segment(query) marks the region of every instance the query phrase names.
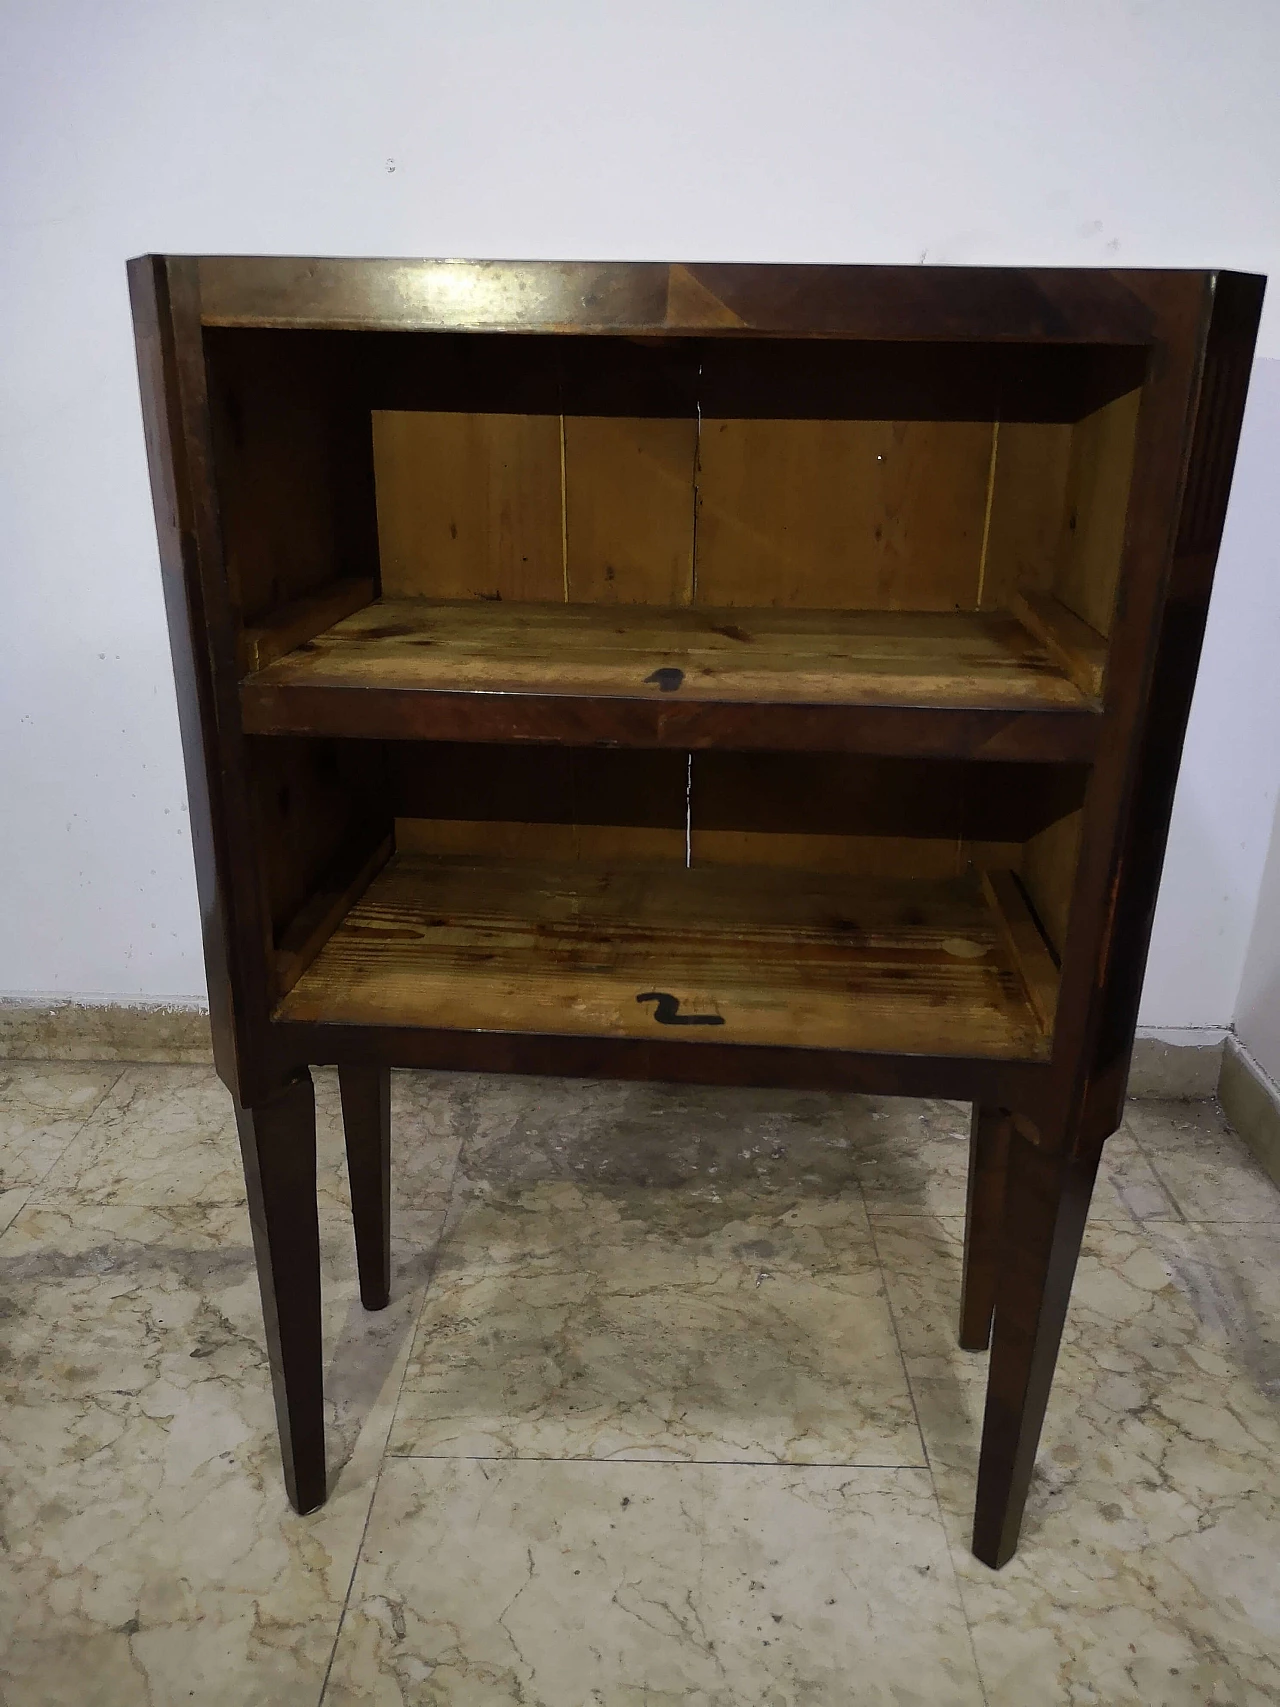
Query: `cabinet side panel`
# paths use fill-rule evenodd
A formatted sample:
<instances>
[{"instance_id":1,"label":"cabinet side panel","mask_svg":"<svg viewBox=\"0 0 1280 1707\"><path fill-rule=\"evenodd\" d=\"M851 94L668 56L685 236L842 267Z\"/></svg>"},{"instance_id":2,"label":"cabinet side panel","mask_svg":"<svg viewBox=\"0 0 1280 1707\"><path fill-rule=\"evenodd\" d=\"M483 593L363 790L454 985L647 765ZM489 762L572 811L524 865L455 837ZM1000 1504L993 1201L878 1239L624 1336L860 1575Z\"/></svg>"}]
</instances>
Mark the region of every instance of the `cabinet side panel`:
<instances>
[{"instance_id":1,"label":"cabinet side panel","mask_svg":"<svg viewBox=\"0 0 1280 1707\"><path fill-rule=\"evenodd\" d=\"M1180 759L1202 645L1210 595L1242 423L1265 281L1251 275L1223 274L1215 283L1173 538L1173 551L1155 641L1151 682L1140 733L1121 850L1114 922L1104 949L1105 980L1089 1105L1090 1123L1104 1132L1120 1117Z\"/></svg>"},{"instance_id":2,"label":"cabinet side panel","mask_svg":"<svg viewBox=\"0 0 1280 1707\"><path fill-rule=\"evenodd\" d=\"M220 789L213 782L222 775L218 730L218 704L206 625L207 615L199 560L196 480L184 422L179 363L169 267L162 258L149 256L129 262L129 277L145 433L184 760L216 1070L237 1098L254 1068L247 1060L232 991L237 939L252 943L261 929L251 906L238 913L229 878L234 837ZM185 306L188 338L199 321L190 300ZM194 300L194 279L179 276L178 282Z\"/></svg>"},{"instance_id":3,"label":"cabinet side panel","mask_svg":"<svg viewBox=\"0 0 1280 1707\"><path fill-rule=\"evenodd\" d=\"M1083 823L1082 811L1076 810L1058 819L1029 840L1023 853L1022 878L1046 933L1060 957L1064 950Z\"/></svg>"},{"instance_id":4,"label":"cabinet side panel","mask_svg":"<svg viewBox=\"0 0 1280 1707\"><path fill-rule=\"evenodd\" d=\"M351 367L354 355L349 343L313 334L211 331L205 334L222 540L232 604L241 623L249 627L269 620L272 614L344 581L376 579L377 557L370 422L356 398Z\"/></svg>"},{"instance_id":5,"label":"cabinet side panel","mask_svg":"<svg viewBox=\"0 0 1280 1707\"><path fill-rule=\"evenodd\" d=\"M707 419L701 423L695 572L696 602L703 605L932 610L974 609L977 605L991 460L992 426L981 422Z\"/></svg>"},{"instance_id":6,"label":"cabinet side panel","mask_svg":"<svg viewBox=\"0 0 1280 1707\"><path fill-rule=\"evenodd\" d=\"M1058 599L1092 628L1106 636L1112 625L1122 555L1141 391L1133 391L1083 419L1073 430L1062 555L1053 590Z\"/></svg>"},{"instance_id":7,"label":"cabinet side panel","mask_svg":"<svg viewBox=\"0 0 1280 1707\"><path fill-rule=\"evenodd\" d=\"M1066 524L1066 497L1073 431L1069 424L1002 421L997 430L980 604L983 609L1008 609L1015 593L1024 587L1046 592L1052 584Z\"/></svg>"}]
</instances>

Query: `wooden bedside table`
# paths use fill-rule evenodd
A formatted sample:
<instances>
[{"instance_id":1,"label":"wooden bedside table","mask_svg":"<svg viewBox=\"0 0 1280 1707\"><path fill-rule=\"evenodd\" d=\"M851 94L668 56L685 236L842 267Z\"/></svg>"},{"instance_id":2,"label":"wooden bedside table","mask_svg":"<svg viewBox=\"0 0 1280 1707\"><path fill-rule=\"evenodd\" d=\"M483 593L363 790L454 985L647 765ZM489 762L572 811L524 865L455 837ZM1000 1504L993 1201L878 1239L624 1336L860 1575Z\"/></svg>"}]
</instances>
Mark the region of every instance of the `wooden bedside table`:
<instances>
[{"instance_id":1,"label":"wooden bedside table","mask_svg":"<svg viewBox=\"0 0 1280 1707\"><path fill-rule=\"evenodd\" d=\"M326 1498L312 1063L339 1067L363 1302L381 1308L389 1289L390 1066L401 1065L855 1090L966 1099L974 1104L960 1343L992 1350L973 1549L995 1567L1014 1552L1098 1158L1119 1123L1167 828L1248 381L1264 281L1231 273L146 257L129 263L145 417L190 797L217 1067L236 1100L288 1492L301 1512Z\"/></svg>"}]
</instances>

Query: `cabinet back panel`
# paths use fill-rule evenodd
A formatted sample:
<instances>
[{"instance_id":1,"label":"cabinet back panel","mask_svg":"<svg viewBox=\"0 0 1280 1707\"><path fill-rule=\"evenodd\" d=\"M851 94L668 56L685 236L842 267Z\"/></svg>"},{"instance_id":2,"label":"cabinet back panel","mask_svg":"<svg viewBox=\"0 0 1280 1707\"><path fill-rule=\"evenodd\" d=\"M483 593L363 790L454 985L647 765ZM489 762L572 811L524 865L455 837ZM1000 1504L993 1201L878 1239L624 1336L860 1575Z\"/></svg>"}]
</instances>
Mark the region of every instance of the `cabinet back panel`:
<instances>
[{"instance_id":1,"label":"cabinet back panel","mask_svg":"<svg viewBox=\"0 0 1280 1707\"><path fill-rule=\"evenodd\" d=\"M925 610L977 608L991 485L993 430L991 423L709 419L599 417L380 411L373 416L383 590L388 596L475 597L633 603Z\"/></svg>"},{"instance_id":2,"label":"cabinet back panel","mask_svg":"<svg viewBox=\"0 0 1280 1707\"><path fill-rule=\"evenodd\" d=\"M696 574L697 602L715 606L791 606L840 609L943 610L975 608L980 580L993 431L990 423L705 419L700 440Z\"/></svg>"},{"instance_id":3,"label":"cabinet back panel","mask_svg":"<svg viewBox=\"0 0 1280 1707\"><path fill-rule=\"evenodd\" d=\"M526 414L376 411L372 417L383 594L389 597L498 598L513 600L561 600L564 596L560 417Z\"/></svg>"}]
</instances>

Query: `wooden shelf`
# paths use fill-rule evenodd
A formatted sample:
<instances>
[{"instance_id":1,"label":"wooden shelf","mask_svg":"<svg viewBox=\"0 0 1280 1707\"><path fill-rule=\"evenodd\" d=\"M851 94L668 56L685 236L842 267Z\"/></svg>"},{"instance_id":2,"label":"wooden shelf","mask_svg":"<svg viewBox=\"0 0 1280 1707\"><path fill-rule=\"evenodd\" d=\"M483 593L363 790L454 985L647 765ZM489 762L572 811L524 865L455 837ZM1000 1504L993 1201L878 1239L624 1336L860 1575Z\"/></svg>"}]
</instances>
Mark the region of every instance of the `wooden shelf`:
<instances>
[{"instance_id":1,"label":"wooden shelf","mask_svg":"<svg viewBox=\"0 0 1280 1707\"><path fill-rule=\"evenodd\" d=\"M536 863L399 854L377 875L279 1006L276 1018L290 1021L784 1046L1009 1059L1045 1059L1057 975L1011 880L888 881L758 867L685 867L669 863Z\"/></svg>"},{"instance_id":2,"label":"wooden shelf","mask_svg":"<svg viewBox=\"0 0 1280 1707\"><path fill-rule=\"evenodd\" d=\"M554 740L654 746L722 746L934 753L1032 759L1088 759L1097 740L1098 701L1070 679L1053 647L1013 615L1002 612L869 612L412 600L383 600L350 615L248 678L241 687L245 727L250 733L491 740Z\"/></svg>"}]
</instances>

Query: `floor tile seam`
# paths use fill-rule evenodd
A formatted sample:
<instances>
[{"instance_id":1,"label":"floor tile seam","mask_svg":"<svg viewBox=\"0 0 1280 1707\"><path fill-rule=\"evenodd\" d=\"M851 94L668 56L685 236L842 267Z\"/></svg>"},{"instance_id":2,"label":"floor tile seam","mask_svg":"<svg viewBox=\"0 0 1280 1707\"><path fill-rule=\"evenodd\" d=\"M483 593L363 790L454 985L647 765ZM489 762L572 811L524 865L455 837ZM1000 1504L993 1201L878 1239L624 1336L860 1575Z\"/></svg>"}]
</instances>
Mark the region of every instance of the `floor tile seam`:
<instances>
[{"instance_id":1,"label":"floor tile seam","mask_svg":"<svg viewBox=\"0 0 1280 1707\"><path fill-rule=\"evenodd\" d=\"M342 1603L338 1613L329 1655L316 1699L316 1707L323 1707L341 1635L359 1568L362 1561L374 1507L387 1461L385 1441L371 1489L359 1540L354 1553L352 1565Z\"/></svg>"},{"instance_id":2,"label":"floor tile seam","mask_svg":"<svg viewBox=\"0 0 1280 1707\"><path fill-rule=\"evenodd\" d=\"M35 1180L28 1182L15 1182L13 1189L22 1189L25 1184L29 1192L33 1193L41 1187L49 1174L60 1162L97 1114L105 1101L127 1072L127 1064L122 1064L91 1107L69 1135L64 1143Z\"/></svg>"},{"instance_id":3,"label":"floor tile seam","mask_svg":"<svg viewBox=\"0 0 1280 1707\"><path fill-rule=\"evenodd\" d=\"M333 1641L317 1698L317 1707L323 1705L356 1578L363 1556L374 1507L388 1460L392 1455L389 1450L416 1342L422 1315L435 1270L444 1223L437 1235L430 1268L421 1292L409 1331L407 1352L404 1359L395 1399L391 1407L359 1541L355 1550L351 1572L335 1627Z\"/></svg>"},{"instance_id":4,"label":"floor tile seam","mask_svg":"<svg viewBox=\"0 0 1280 1707\"><path fill-rule=\"evenodd\" d=\"M1136 1126L1131 1123L1127 1111L1122 1118L1121 1130L1126 1131L1151 1170L1157 1181L1174 1207L1178 1222L1185 1223L1188 1219L1178 1197L1161 1171L1156 1158L1143 1141Z\"/></svg>"},{"instance_id":5,"label":"floor tile seam","mask_svg":"<svg viewBox=\"0 0 1280 1707\"><path fill-rule=\"evenodd\" d=\"M874 1219L868 1203L868 1221L876 1248L887 1305L927 1471L935 1512L952 1574L953 1586L964 1623L975 1676L985 1707L989 1700L985 1677L979 1662L973 1625L963 1591L961 1573L957 1564L951 1533L943 1507L934 1466L921 1420L910 1363L903 1344L884 1262L880 1255ZM955 1217L963 1225L965 1217L961 1214Z\"/></svg>"},{"instance_id":6,"label":"floor tile seam","mask_svg":"<svg viewBox=\"0 0 1280 1707\"><path fill-rule=\"evenodd\" d=\"M801 1461L766 1458L711 1458L601 1457L590 1455L562 1455L519 1453L447 1453L401 1452L388 1449L384 1459L399 1462L440 1463L545 1464L595 1465L601 1467L652 1468L656 1470L696 1470L706 1468L751 1469L769 1469L788 1473L816 1471L865 1472L900 1475L932 1475L928 1463L882 1463L841 1460Z\"/></svg>"}]
</instances>

